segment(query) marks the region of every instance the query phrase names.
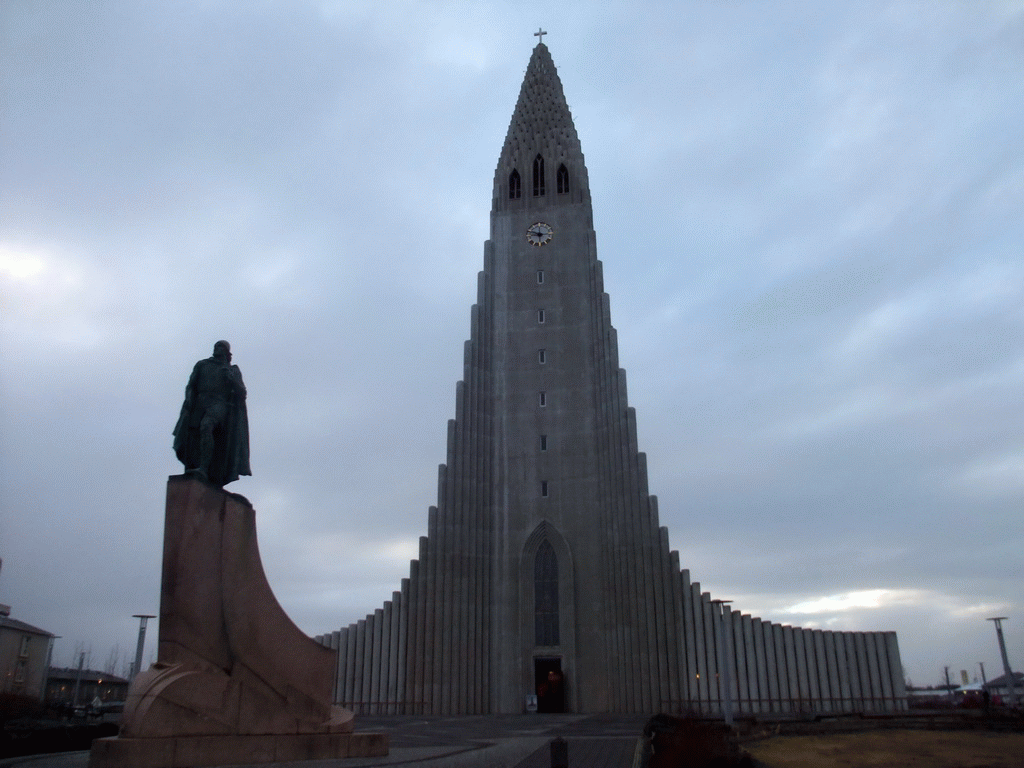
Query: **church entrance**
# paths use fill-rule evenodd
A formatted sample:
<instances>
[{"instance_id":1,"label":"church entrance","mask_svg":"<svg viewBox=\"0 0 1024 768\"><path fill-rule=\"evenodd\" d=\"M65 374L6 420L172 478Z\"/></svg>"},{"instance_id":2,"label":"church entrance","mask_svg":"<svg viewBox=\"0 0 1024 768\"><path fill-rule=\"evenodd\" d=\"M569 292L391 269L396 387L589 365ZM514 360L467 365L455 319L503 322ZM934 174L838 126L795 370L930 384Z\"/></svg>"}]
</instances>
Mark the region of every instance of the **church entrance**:
<instances>
[{"instance_id":1,"label":"church entrance","mask_svg":"<svg viewBox=\"0 0 1024 768\"><path fill-rule=\"evenodd\" d=\"M535 658L535 687L539 713L565 713L565 684L564 675L561 668L561 658Z\"/></svg>"}]
</instances>

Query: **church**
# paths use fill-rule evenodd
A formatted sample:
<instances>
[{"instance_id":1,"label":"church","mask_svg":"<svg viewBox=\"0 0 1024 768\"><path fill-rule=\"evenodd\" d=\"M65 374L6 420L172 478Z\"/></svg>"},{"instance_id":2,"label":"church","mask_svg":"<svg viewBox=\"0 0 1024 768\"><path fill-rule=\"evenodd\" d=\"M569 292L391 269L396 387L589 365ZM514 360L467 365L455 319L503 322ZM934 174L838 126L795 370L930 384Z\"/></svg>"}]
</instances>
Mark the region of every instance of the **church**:
<instances>
[{"instance_id":1,"label":"church","mask_svg":"<svg viewBox=\"0 0 1024 768\"><path fill-rule=\"evenodd\" d=\"M490 226L465 355L463 380L456 387L455 417L448 424L447 460L439 469L437 505L429 509L427 532L399 590L375 613L316 639L339 651L334 700L358 713L431 715L539 712L610 713L800 713L894 710L906 706L897 638L894 632L839 632L780 625L745 614L703 592L670 548L667 529L659 525L656 498L649 493L645 457L638 449L634 409L630 408L596 247L588 174L576 130L548 47L541 41L533 50L495 172Z\"/></svg>"}]
</instances>

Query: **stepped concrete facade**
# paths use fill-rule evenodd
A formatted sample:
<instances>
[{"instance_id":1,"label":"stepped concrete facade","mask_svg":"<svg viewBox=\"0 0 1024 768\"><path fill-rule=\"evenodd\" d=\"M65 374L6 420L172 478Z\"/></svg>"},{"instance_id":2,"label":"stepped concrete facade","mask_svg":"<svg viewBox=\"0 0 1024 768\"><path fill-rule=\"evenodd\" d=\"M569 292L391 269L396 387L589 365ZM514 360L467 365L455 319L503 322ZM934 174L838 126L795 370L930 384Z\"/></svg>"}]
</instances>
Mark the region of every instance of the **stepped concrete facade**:
<instances>
[{"instance_id":1,"label":"stepped concrete facade","mask_svg":"<svg viewBox=\"0 0 1024 768\"><path fill-rule=\"evenodd\" d=\"M399 591L374 614L316 639L339 651L334 700L358 713L431 714L518 713L537 705L541 711L649 713L657 711L719 713L729 697L736 712L831 712L898 709L905 700L897 639L893 632L836 632L782 626L731 610L700 589L670 547L667 528L659 526L656 498L649 494L644 454L638 451L634 410L629 405L596 248L588 175L576 130L547 46L540 42L533 52L495 172L491 222L465 356L463 380L456 385L456 417L448 423L447 463L440 467L437 506L429 509L427 533Z\"/></svg>"}]
</instances>

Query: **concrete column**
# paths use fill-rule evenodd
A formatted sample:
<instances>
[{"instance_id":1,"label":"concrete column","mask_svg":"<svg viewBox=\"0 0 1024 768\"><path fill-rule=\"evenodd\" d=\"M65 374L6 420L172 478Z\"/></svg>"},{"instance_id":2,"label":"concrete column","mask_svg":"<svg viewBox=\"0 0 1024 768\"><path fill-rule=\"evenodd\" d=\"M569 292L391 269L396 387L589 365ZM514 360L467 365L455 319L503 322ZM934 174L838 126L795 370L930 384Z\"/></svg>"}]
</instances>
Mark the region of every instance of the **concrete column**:
<instances>
[{"instance_id":1,"label":"concrete column","mask_svg":"<svg viewBox=\"0 0 1024 768\"><path fill-rule=\"evenodd\" d=\"M342 630L331 632L332 636L332 647L337 651L336 664L332 694L333 700L336 703L339 699L341 691L341 685L342 677L345 665L345 659L342 651L341 640Z\"/></svg>"},{"instance_id":2,"label":"concrete column","mask_svg":"<svg viewBox=\"0 0 1024 768\"><path fill-rule=\"evenodd\" d=\"M746 711L756 714L759 710L758 703L759 696L758 679L758 661L755 647L752 616L743 613L741 625L745 652L746 672L745 676L746 686L745 697L748 703Z\"/></svg>"},{"instance_id":3,"label":"concrete column","mask_svg":"<svg viewBox=\"0 0 1024 768\"><path fill-rule=\"evenodd\" d=\"M750 712L749 701L749 686L747 672L747 657L743 626L743 615L738 611L731 611L731 636L732 658L730 662L733 666L732 696L735 704L734 713Z\"/></svg>"},{"instance_id":4,"label":"concrete column","mask_svg":"<svg viewBox=\"0 0 1024 768\"><path fill-rule=\"evenodd\" d=\"M379 672L377 651L379 650L379 618L376 611L366 617L365 631L366 635L364 643L364 675L363 698L366 714L376 714L374 706L376 701L376 686Z\"/></svg>"},{"instance_id":5,"label":"concrete column","mask_svg":"<svg viewBox=\"0 0 1024 768\"><path fill-rule=\"evenodd\" d=\"M610 511L615 539L623 544L615 548L619 556L618 588L617 592L620 596L618 620L622 634L622 655L614 661L621 669L622 690L619 694L622 711L634 712L643 710L639 681L643 675L638 636L640 591L638 585L638 571L635 559L636 551L633 521L635 517L630 514L623 497L622 489L625 475L623 449L624 438L621 420L622 406L617 385L618 379L610 365L609 353L611 345L607 335L599 329L598 336L604 343L604 359L609 365L608 380L612 384L606 394L605 406L608 412L609 433L607 451L610 465L609 482ZM602 313L608 313L607 302L602 296Z\"/></svg>"},{"instance_id":6,"label":"concrete column","mask_svg":"<svg viewBox=\"0 0 1024 768\"><path fill-rule=\"evenodd\" d=\"M893 699L893 682L891 677L887 655L887 646L883 632L872 632L878 666L878 672L881 694L880 710L891 712Z\"/></svg>"},{"instance_id":7,"label":"concrete column","mask_svg":"<svg viewBox=\"0 0 1024 768\"><path fill-rule=\"evenodd\" d=\"M418 614L416 651L417 657L415 680L417 708L416 714L432 714L430 706L432 678L431 671L433 664L433 637L434 601L430 592L433 587L434 555L432 543L428 537L421 537L419 564L420 579L417 589L417 610ZM436 508L431 507L428 517L436 516Z\"/></svg>"},{"instance_id":8,"label":"concrete column","mask_svg":"<svg viewBox=\"0 0 1024 768\"><path fill-rule=\"evenodd\" d=\"M870 669L868 665L865 637L863 632L854 632L853 636L857 662L858 676L861 694L861 707L869 710L873 708L872 699L874 694L872 686Z\"/></svg>"},{"instance_id":9,"label":"concrete column","mask_svg":"<svg viewBox=\"0 0 1024 768\"><path fill-rule=\"evenodd\" d=\"M620 524L617 504L611 487L602 487L601 492L611 502L601 506L598 522L608 533L606 553L608 568L602 572L606 594L613 596L608 605L608 646L607 657L611 675L610 707L614 711L627 711L629 677L626 672L624 661L628 654L625 633L627 607L623 602L622 576L624 569L618 548L610 544L617 538ZM612 396L607 383L612 380L608 359L608 342L600 321L601 307L592 308L589 318L592 336L600 347L597 357L597 383L596 406L600 423L610 424L609 415L612 411ZM597 435L597 458L599 470L603 479L614 478L616 463L612 436L603 428ZM601 295L595 284L595 267L588 274L588 286L592 295Z\"/></svg>"},{"instance_id":10,"label":"concrete column","mask_svg":"<svg viewBox=\"0 0 1024 768\"><path fill-rule=\"evenodd\" d=\"M831 631L823 631L824 654L826 661L830 695L830 707L831 711L842 711L842 694L839 685L839 676L834 637L835 633Z\"/></svg>"},{"instance_id":11,"label":"concrete column","mask_svg":"<svg viewBox=\"0 0 1024 768\"><path fill-rule=\"evenodd\" d=\"M490 712L490 702L487 694L492 650L490 613L491 609L491 587L489 566L491 562L491 542L488 536L491 507L490 494L494 478L490 451L492 443L490 439L480 439L478 443L477 461L482 470L477 474L478 524L477 532L478 570L478 598L479 620L477 624L478 633L476 640L478 651L476 690L476 711L480 713ZM489 396L488 377L492 347L480 341L479 346L480 357L477 374L478 412L477 428L480 434L490 436L494 398ZM488 283L491 273L487 272L480 282L481 306L480 340L493 338L492 287Z\"/></svg>"},{"instance_id":12,"label":"concrete column","mask_svg":"<svg viewBox=\"0 0 1024 768\"><path fill-rule=\"evenodd\" d=\"M377 681L377 699L379 703L377 712L383 715L387 714L386 704L388 700L387 691L391 678L391 615L394 611L394 600L388 600L382 609L382 618L380 636L380 648L378 652L379 659L378 663L380 671Z\"/></svg>"},{"instance_id":13,"label":"concrete column","mask_svg":"<svg viewBox=\"0 0 1024 768\"><path fill-rule=\"evenodd\" d=\"M679 591L679 572L678 553L671 551L669 544L669 535L667 527L659 527L660 542L659 548L662 553L665 612L662 620L666 641L666 664L669 702L666 706L669 712L678 711L684 698L683 689L685 669L685 645L679 633L680 623L681 597ZM651 497L652 503L656 504L656 499Z\"/></svg>"},{"instance_id":14,"label":"concrete column","mask_svg":"<svg viewBox=\"0 0 1024 768\"><path fill-rule=\"evenodd\" d=\"M793 627L785 624L782 628L783 647L786 661L786 667L788 675L787 686L789 701L789 711L800 711L802 695L799 683L799 672L797 662Z\"/></svg>"},{"instance_id":15,"label":"concrete column","mask_svg":"<svg viewBox=\"0 0 1024 768\"><path fill-rule=\"evenodd\" d=\"M622 445L624 474L621 492L626 494L627 513L632 521L633 546L632 557L635 573L637 613L636 630L641 677L633 682L639 687L640 712L657 711L656 692L658 687L657 674L656 645L650 626L651 598L653 593L649 549L645 528L646 521L639 508L636 494L629 492L638 487L635 459L636 454L635 411L626 405L625 370L618 369L619 395L624 411L623 431L625 439Z\"/></svg>"},{"instance_id":16,"label":"concrete column","mask_svg":"<svg viewBox=\"0 0 1024 768\"><path fill-rule=\"evenodd\" d=\"M682 670L683 683L682 690L684 711L692 707L699 701L696 659L696 640L694 630L692 595L689 570L676 567L676 572L678 578L680 602L679 634L682 642L681 646L685 654L685 665ZM678 567L678 553L674 554L674 562Z\"/></svg>"},{"instance_id":17,"label":"concrete column","mask_svg":"<svg viewBox=\"0 0 1024 768\"><path fill-rule=\"evenodd\" d=\"M708 673L709 714L720 714L723 710L723 701L719 678L719 661L720 655L719 646L721 631L717 607L710 602L710 593L701 593L701 604L703 615L704 642L706 650L706 662Z\"/></svg>"},{"instance_id":18,"label":"concrete column","mask_svg":"<svg viewBox=\"0 0 1024 768\"><path fill-rule=\"evenodd\" d=\"M877 637L878 633L872 632L864 632L865 650L868 660L868 666L872 689L872 710L879 711L884 709L887 697L883 680L882 669L879 663Z\"/></svg>"},{"instance_id":19,"label":"concrete column","mask_svg":"<svg viewBox=\"0 0 1024 768\"><path fill-rule=\"evenodd\" d=\"M861 708L859 679L856 661L856 651L853 641L853 633L847 632L837 632L835 636L838 662L843 676L840 683L845 703L844 707L845 711L857 711Z\"/></svg>"},{"instance_id":20,"label":"concrete column","mask_svg":"<svg viewBox=\"0 0 1024 768\"><path fill-rule=\"evenodd\" d=\"M691 625L690 633L693 638L695 650L694 656L695 676L698 704L696 710L703 714L709 712L708 702L710 698L709 687L714 682L707 666L708 641L705 629L703 600L699 582L692 582L690 587Z\"/></svg>"},{"instance_id":21,"label":"concrete column","mask_svg":"<svg viewBox=\"0 0 1024 768\"><path fill-rule=\"evenodd\" d=\"M668 563L667 531L659 526L656 497L647 495L650 530L653 567L652 570L655 608L650 617L650 621L657 641L657 656L658 698L657 711L670 711L676 688L672 678L677 665L669 661L669 629L672 624L673 609L669 599L670 587L668 583L671 576ZM639 468L642 476L643 485L646 485L646 468L644 455L640 454Z\"/></svg>"},{"instance_id":22,"label":"concrete column","mask_svg":"<svg viewBox=\"0 0 1024 768\"><path fill-rule=\"evenodd\" d=\"M768 621L762 621L762 627L766 677L766 711L773 713L782 712L780 698L779 671L775 648L775 625Z\"/></svg>"},{"instance_id":23,"label":"concrete column","mask_svg":"<svg viewBox=\"0 0 1024 768\"><path fill-rule=\"evenodd\" d=\"M806 654L804 642L804 629L795 626L792 630L794 657L796 661L796 667L800 706L802 712L809 711L810 703L809 683Z\"/></svg>"},{"instance_id":24,"label":"concrete column","mask_svg":"<svg viewBox=\"0 0 1024 768\"><path fill-rule=\"evenodd\" d=\"M805 628L801 632L807 669L808 691L808 698L812 711L821 712L820 702L821 698L818 682L816 652L814 642L814 630Z\"/></svg>"},{"instance_id":25,"label":"concrete column","mask_svg":"<svg viewBox=\"0 0 1024 768\"><path fill-rule=\"evenodd\" d=\"M660 542L659 523L656 512L656 503L646 492L646 455L640 451L635 458L637 483L641 490L643 545L648 555L645 559L645 574L648 578L649 604L653 609L647 612L648 634L651 651L652 687L652 699L655 711L665 711L668 694L668 674L666 638L664 633L666 609L662 585L668 568L663 566Z\"/></svg>"},{"instance_id":26,"label":"concrete column","mask_svg":"<svg viewBox=\"0 0 1024 768\"><path fill-rule=\"evenodd\" d=\"M436 609L439 619L435 627L435 675L433 689L435 714L451 714L453 609L457 597L453 588L453 526L455 522L457 492L454 486L457 473L458 455L458 423L453 419L448 421L448 458L443 475L439 480L438 519L436 544L438 557L437 586L441 601ZM464 383L460 381L456 386L456 414L461 414L464 397Z\"/></svg>"},{"instance_id":27,"label":"concrete column","mask_svg":"<svg viewBox=\"0 0 1024 768\"><path fill-rule=\"evenodd\" d=\"M364 684L369 678L366 672L367 668L365 658L366 633L365 631L367 618L356 622L356 628L355 632L356 638L354 665L353 710L357 715L365 712L362 706L364 694Z\"/></svg>"},{"instance_id":28,"label":"concrete column","mask_svg":"<svg viewBox=\"0 0 1024 768\"><path fill-rule=\"evenodd\" d=\"M763 621L755 616L751 621L751 628L757 676L757 702L754 712L763 713L770 711L767 706L770 695L768 688L768 676L766 652L764 641Z\"/></svg>"},{"instance_id":29,"label":"concrete column","mask_svg":"<svg viewBox=\"0 0 1024 768\"><path fill-rule=\"evenodd\" d=\"M352 622L346 629L346 667L344 685L344 696L345 706L351 709L356 696L356 681L359 675L356 652L358 622Z\"/></svg>"},{"instance_id":30,"label":"concrete column","mask_svg":"<svg viewBox=\"0 0 1024 768\"><path fill-rule=\"evenodd\" d=\"M424 714L440 715L440 687L439 680L441 665L441 639L440 626L443 602L447 597L442 590L443 554L440 550L439 537L439 507L431 507L428 516L428 556L424 562L428 569L429 575L424 585L427 621L425 626L424 657L424 679L423 688ZM443 464L439 468L439 496L443 496L445 468Z\"/></svg>"},{"instance_id":31,"label":"concrete column","mask_svg":"<svg viewBox=\"0 0 1024 768\"><path fill-rule=\"evenodd\" d=\"M348 698L348 684L351 674L351 666L349 660L349 638L350 632L348 627L342 627L339 632L339 648L337 682L336 687L335 703L344 706Z\"/></svg>"},{"instance_id":32,"label":"concrete column","mask_svg":"<svg viewBox=\"0 0 1024 768\"><path fill-rule=\"evenodd\" d=\"M420 704L422 696L423 623L424 617L422 605L422 578L421 563L418 558L410 563L408 624L406 646L406 691L405 700L408 705L404 714L421 714ZM419 552L421 558L425 550L425 540L421 537Z\"/></svg>"},{"instance_id":33,"label":"concrete column","mask_svg":"<svg viewBox=\"0 0 1024 768\"><path fill-rule=\"evenodd\" d=\"M862 711L864 707L860 673L858 666L857 653L855 639L856 633L852 632L841 632L844 650L845 665L849 689L850 705L850 711Z\"/></svg>"},{"instance_id":34,"label":"concrete column","mask_svg":"<svg viewBox=\"0 0 1024 768\"><path fill-rule=\"evenodd\" d=\"M814 629L812 633L816 663L816 680L818 688L817 694L819 699L818 711L831 712L831 699L830 682L827 663L827 658L824 643L824 634L822 630Z\"/></svg>"},{"instance_id":35,"label":"concrete column","mask_svg":"<svg viewBox=\"0 0 1024 768\"><path fill-rule=\"evenodd\" d=\"M467 507L463 512L467 523L468 549L464 571L467 584L467 601L464 611L463 640L466 650L465 674L463 682L464 713L480 714L480 654L485 633L481 624L480 615L485 596L482 591L480 568L482 557L480 549L481 515L487 505L481 494L482 485L480 479L484 473L483 451L488 443L484 436L481 396L485 386L482 375L483 348L477 341L473 346L467 378L473 398L467 403L469 418L467 429L468 438L467 453L467 474L465 479ZM483 331L480 313L479 309L473 311L472 323L474 339L480 339Z\"/></svg>"},{"instance_id":36,"label":"concrete column","mask_svg":"<svg viewBox=\"0 0 1024 768\"><path fill-rule=\"evenodd\" d=\"M346 670L346 627L341 627L338 632L339 636L338 641L338 660L335 678L334 703L338 704L343 700L344 690L344 681Z\"/></svg>"},{"instance_id":37,"label":"concrete column","mask_svg":"<svg viewBox=\"0 0 1024 768\"><path fill-rule=\"evenodd\" d=\"M894 708L900 711L907 709L906 690L896 632L886 632L884 634L889 664L889 672L893 685Z\"/></svg>"},{"instance_id":38,"label":"concrete column","mask_svg":"<svg viewBox=\"0 0 1024 768\"><path fill-rule=\"evenodd\" d=\"M402 579L398 599L398 620L395 624L393 665L395 670L394 679L394 685L387 691L393 702L392 715L407 715L402 703L408 701L406 686L406 672L409 668L407 662L409 651L409 579Z\"/></svg>"},{"instance_id":39,"label":"concrete column","mask_svg":"<svg viewBox=\"0 0 1024 768\"><path fill-rule=\"evenodd\" d=\"M471 684L472 670L475 663L475 645L471 642L474 582L473 570L475 551L473 513L478 507L475 495L474 473L478 470L472 448L478 443L476 431L476 404L471 395L463 398L464 417L459 436L460 467L457 478L460 501L456 534L461 543L456 544L458 599L456 610L457 632L456 651L458 655L454 660L456 685L453 697L453 712L469 714L473 711ZM470 395L475 391L476 346L468 341L465 347L465 366L464 379L470 388Z\"/></svg>"}]
</instances>

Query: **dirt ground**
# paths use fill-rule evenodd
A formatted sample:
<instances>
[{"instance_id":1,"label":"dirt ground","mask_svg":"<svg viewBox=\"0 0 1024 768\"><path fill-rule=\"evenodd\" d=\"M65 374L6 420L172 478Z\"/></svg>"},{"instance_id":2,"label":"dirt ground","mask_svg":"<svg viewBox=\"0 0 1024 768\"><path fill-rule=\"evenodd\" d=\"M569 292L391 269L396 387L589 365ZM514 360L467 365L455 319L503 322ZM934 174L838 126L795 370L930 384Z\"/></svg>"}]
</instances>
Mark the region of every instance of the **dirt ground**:
<instances>
[{"instance_id":1,"label":"dirt ground","mask_svg":"<svg viewBox=\"0 0 1024 768\"><path fill-rule=\"evenodd\" d=\"M804 736L781 736L745 745L746 751L773 768L894 768L906 766L916 768L1024 768L1024 734L965 731L943 731L889 730L862 733Z\"/></svg>"}]
</instances>

